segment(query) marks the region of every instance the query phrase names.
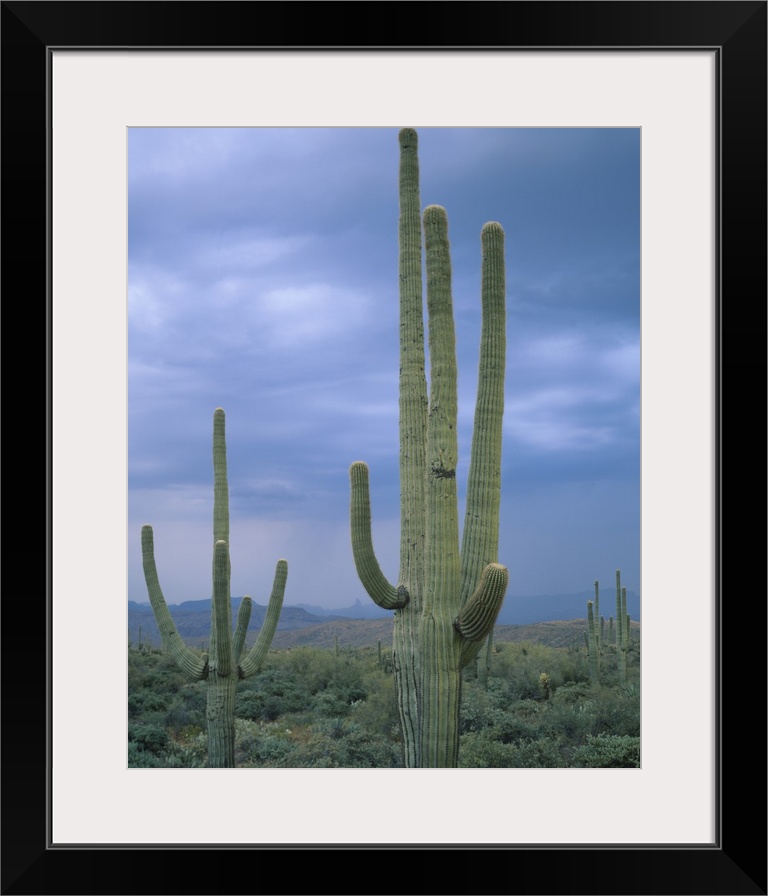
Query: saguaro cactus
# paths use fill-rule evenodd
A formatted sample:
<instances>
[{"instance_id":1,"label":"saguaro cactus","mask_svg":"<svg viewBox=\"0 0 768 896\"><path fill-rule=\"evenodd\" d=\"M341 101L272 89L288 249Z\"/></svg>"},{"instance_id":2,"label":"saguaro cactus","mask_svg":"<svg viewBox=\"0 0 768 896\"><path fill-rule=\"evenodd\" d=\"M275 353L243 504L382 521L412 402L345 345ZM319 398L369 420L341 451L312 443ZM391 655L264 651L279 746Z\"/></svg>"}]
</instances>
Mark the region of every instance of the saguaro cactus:
<instances>
[{"instance_id":1,"label":"saguaro cactus","mask_svg":"<svg viewBox=\"0 0 768 896\"><path fill-rule=\"evenodd\" d=\"M600 627L600 622L601 618L599 610L599 581L595 579L594 586L594 616L597 627L596 632L598 650L602 649L601 639L602 635Z\"/></svg>"},{"instance_id":2,"label":"saguaro cactus","mask_svg":"<svg viewBox=\"0 0 768 896\"><path fill-rule=\"evenodd\" d=\"M620 569L616 569L616 641L618 678L621 686L626 683L628 637L629 624L626 609L626 588L622 588Z\"/></svg>"},{"instance_id":3,"label":"saguaro cactus","mask_svg":"<svg viewBox=\"0 0 768 896\"><path fill-rule=\"evenodd\" d=\"M493 649L493 628L486 638L484 650L482 652L482 658L478 667L478 682L480 686L487 689L492 661Z\"/></svg>"},{"instance_id":4,"label":"saguaro cactus","mask_svg":"<svg viewBox=\"0 0 768 896\"><path fill-rule=\"evenodd\" d=\"M597 630L594 615L594 608L593 601L587 601L588 623L588 649L589 669L590 679L596 683L599 676L599 654Z\"/></svg>"},{"instance_id":5,"label":"saguaro cactus","mask_svg":"<svg viewBox=\"0 0 768 896\"><path fill-rule=\"evenodd\" d=\"M428 206L423 213L426 262L430 389L427 396L422 289L422 248L417 133L408 127L399 132L400 156L399 184L400 372L399 401L401 528L399 584L391 585L380 569L372 545L368 469L362 461L351 464L351 529L353 553L358 574L368 594L380 606L394 611L393 654L396 691L407 767L456 767L458 762L461 671L477 654L496 621L508 582L508 569L497 562L499 523L502 418L504 409L505 335L504 232L497 222L482 227L482 324L477 397L462 539L460 549L456 474L457 462L457 377L447 216L442 206Z\"/></svg>"},{"instance_id":6,"label":"saguaro cactus","mask_svg":"<svg viewBox=\"0 0 768 896\"><path fill-rule=\"evenodd\" d=\"M239 679L247 679L259 671L270 647L282 606L287 575L287 562L282 559L278 561L272 590L265 619L256 641L248 653L242 657L252 607L250 596L245 596L240 604L234 636L232 632L230 584L229 526L229 500L227 472L224 411L218 407L214 413L213 451L214 483L213 529L214 533L212 609L209 653L200 655L186 646L177 631L160 587L154 555L153 530L150 525L143 526L141 536L144 573L149 597L164 646L190 681L205 680L207 687L208 767L234 767L234 709L236 684Z\"/></svg>"}]
</instances>

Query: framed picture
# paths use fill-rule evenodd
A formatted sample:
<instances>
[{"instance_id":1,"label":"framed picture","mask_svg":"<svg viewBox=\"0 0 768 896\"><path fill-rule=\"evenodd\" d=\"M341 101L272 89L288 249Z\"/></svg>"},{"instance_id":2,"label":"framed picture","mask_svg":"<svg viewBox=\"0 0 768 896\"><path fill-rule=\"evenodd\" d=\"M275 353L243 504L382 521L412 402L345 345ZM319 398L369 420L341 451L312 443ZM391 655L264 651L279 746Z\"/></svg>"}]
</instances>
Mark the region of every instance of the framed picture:
<instances>
[{"instance_id":1,"label":"framed picture","mask_svg":"<svg viewBox=\"0 0 768 896\"><path fill-rule=\"evenodd\" d=\"M482 881L436 870L427 887L430 892L765 894L764 701L753 689L764 673L765 600L754 601L750 556L764 556L761 528L733 511L728 531L739 537L739 562L723 566L723 486L753 493L754 463L764 464L762 437L740 435L738 460L724 470L722 444L724 369L744 391L764 385L766 3L509 3L480 5L488 16L465 46L307 46L288 4L268 4L276 38L253 43L264 4L3 3L2 34L6 295L11 282L40 297L28 323L47 331L46 396L48 409L46 604L3 601L5 629L47 631L46 648L19 699L5 693L3 893L221 892L220 872L206 870L226 851L222 861L281 860L283 851L312 851L306 872L287 871L290 891L319 892L318 872L336 892L395 892L393 880L325 877L342 851L481 851L490 864ZM640 127L642 138L642 769L129 771L125 766L127 132L131 127ZM184 850L174 863L173 883L137 878L137 852ZM302 8L302 27L321 34L322 9ZM14 641L6 651L6 689L23 655ZM10 718L22 718L35 741L14 738ZM758 811L745 818L742 793L760 793ZM16 819L13 806L34 801L38 816ZM470 26L461 14L454 25L465 42ZM753 710L732 696L747 690Z\"/></svg>"}]
</instances>

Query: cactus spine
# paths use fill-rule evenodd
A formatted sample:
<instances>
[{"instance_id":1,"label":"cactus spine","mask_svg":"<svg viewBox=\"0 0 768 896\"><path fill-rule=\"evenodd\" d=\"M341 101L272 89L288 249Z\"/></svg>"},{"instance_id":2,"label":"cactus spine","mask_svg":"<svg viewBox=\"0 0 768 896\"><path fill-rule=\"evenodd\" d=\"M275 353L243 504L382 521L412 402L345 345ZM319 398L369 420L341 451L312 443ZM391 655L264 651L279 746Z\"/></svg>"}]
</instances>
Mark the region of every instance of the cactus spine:
<instances>
[{"instance_id":1,"label":"cactus spine","mask_svg":"<svg viewBox=\"0 0 768 896\"><path fill-rule=\"evenodd\" d=\"M407 767L457 767L458 760L461 671L477 654L496 620L507 587L508 570L497 562L499 521L502 416L504 404L505 321L504 232L498 223L487 223L482 230L482 325L478 387L462 542L460 550L456 476L457 456L457 379L447 218L444 208L430 205L423 212L431 386L428 398L425 368L419 175L416 131L407 127L399 132L400 164L399 174L400 384L399 408L401 523L400 565L397 586L390 584L381 571L373 550L367 465L356 461L350 468L352 546L357 572L367 592L378 605L394 611L393 651L396 691Z\"/></svg>"},{"instance_id":2,"label":"cactus spine","mask_svg":"<svg viewBox=\"0 0 768 896\"><path fill-rule=\"evenodd\" d=\"M256 642L246 655L242 657L252 607L250 596L245 596L240 604L234 636L232 632L230 584L229 526L229 500L227 474L224 411L218 407L214 413L213 456L214 476L214 500L213 523L214 534L212 607L209 653L200 655L186 646L177 631L160 587L154 555L153 530L150 525L143 526L141 534L143 565L148 594L161 636L163 645L189 680L194 681L205 680L207 687L208 767L234 767L234 712L235 690L238 679L246 679L256 674L262 666L275 632L282 605L287 575L287 562L278 560L273 586L265 619Z\"/></svg>"}]
</instances>

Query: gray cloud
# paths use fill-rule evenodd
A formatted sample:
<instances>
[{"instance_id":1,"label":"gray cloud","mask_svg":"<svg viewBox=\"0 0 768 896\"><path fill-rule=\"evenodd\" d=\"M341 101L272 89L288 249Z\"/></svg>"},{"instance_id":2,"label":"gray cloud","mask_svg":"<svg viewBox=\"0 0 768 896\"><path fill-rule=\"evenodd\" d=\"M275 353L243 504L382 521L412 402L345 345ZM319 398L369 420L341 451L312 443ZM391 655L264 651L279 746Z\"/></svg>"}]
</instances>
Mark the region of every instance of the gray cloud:
<instances>
[{"instance_id":1,"label":"gray cloud","mask_svg":"<svg viewBox=\"0 0 768 896\"><path fill-rule=\"evenodd\" d=\"M129 136L129 597L146 600L138 548L140 525L154 523L161 581L183 599L208 596L212 464L210 451L213 409L225 407L233 522L233 591L255 578L267 593L276 558L288 557L290 570L286 601L345 606L363 596L352 565L347 521L349 464L358 458L369 462L378 552L396 567L398 546L397 417L397 129L132 129ZM460 474L468 465L479 340L480 227L488 220L500 220L507 236L508 336L502 536L518 569L510 590L525 593L578 590L594 582L600 563L624 568L628 585L639 590L639 390L640 386L639 199L639 134L631 129L429 129L419 132L423 206L435 201L449 210L459 371Z\"/></svg>"}]
</instances>

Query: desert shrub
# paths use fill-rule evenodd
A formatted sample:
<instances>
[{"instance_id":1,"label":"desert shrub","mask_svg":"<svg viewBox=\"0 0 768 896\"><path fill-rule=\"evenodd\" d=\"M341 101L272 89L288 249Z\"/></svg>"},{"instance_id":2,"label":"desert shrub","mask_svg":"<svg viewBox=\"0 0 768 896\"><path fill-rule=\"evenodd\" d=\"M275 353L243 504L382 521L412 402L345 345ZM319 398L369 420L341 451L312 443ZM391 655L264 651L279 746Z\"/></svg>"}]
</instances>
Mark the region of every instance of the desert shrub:
<instances>
[{"instance_id":1,"label":"desert shrub","mask_svg":"<svg viewBox=\"0 0 768 896\"><path fill-rule=\"evenodd\" d=\"M353 701L349 699L349 695L334 689L329 689L317 695L312 702L312 709L314 713L320 716L328 718L336 716L346 716L350 711L351 705Z\"/></svg>"},{"instance_id":2,"label":"desert shrub","mask_svg":"<svg viewBox=\"0 0 768 896\"><path fill-rule=\"evenodd\" d=\"M141 749L137 743L133 741L128 741L128 768L166 768L165 759L151 752Z\"/></svg>"},{"instance_id":3,"label":"desert shrub","mask_svg":"<svg viewBox=\"0 0 768 896\"><path fill-rule=\"evenodd\" d=\"M594 686L587 682L577 682L573 681L566 684L558 688L552 693L551 702L554 704L563 704L572 705L580 703L591 698L594 692Z\"/></svg>"},{"instance_id":4,"label":"desert shrub","mask_svg":"<svg viewBox=\"0 0 768 896\"><path fill-rule=\"evenodd\" d=\"M176 731L180 731L186 728L197 728L206 731L207 725L205 713L207 696L203 688L196 684L186 686L179 691L169 703L164 719L164 725Z\"/></svg>"},{"instance_id":5,"label":"desert shrub","mask_svg":"<svg viewBox=\"0 0 768 896\"><path fill-rule=\"evenodd\" d=\"M133 742L137 750L157 754L163 753L169 744L169 739L168 734L165 728L158 725L148 724L129 723L128 736L129 742Z\"/></svg>"},{"instance_id":6,"label":"desert shrub","mask_svg":"<svg viewBox=\"0 0 768 896\"><path fill-rule=\"evenodd\" d=\"M314 727L311 735L308 739L297 745L295 753L279 764L283 767L338 768L379 768L400 767L402 763L400 746L383 737L373 736L349 719L331 719Z\"/></svg>"},{"instance_id":7,"label":"desert shrub","mask_svg":"<svg viewBox=\"0 0 768 896\"><path fill-rule=\"evenodd\" d=\"M301 682L284 669L276 668L266 668L236 691L235 715L239 717L254 720L273 721L285 714L301 711L309 708L310 698Z\"/></svg>"},{"instance_id":8,"label":"desert shrub","mask_svg":"<svg viewBox=\"0 0 768 896\"><path fill-rule=\"evenodd\" d=\"M481 732L470 732L460 738L459 767L466 768L550 768L565 767L566 763L556 744L546 739L505 743L492 739L488 730Z\"/></svg>"},{"instance_id":9,"label":"desert shrub","mask_svg":"<svg viewBox=\"0 0 768 896\"><path fill-rule=\"evenodd\" d=\"M585 742L588 735L595 732L596 721L593 701L582 701L581 703L565 704L550 703L545 712L539 716L537 728L540 736L557 741L563 741L573 745Z\"/></svg>"},{"instance_id":10,"label":"desert shrub","mask_svg":"<svg viewBox=\"0 0 768 896\"><path fill-rule=\"evenodd\" d=\"M258 767L276 764L295 749L284 728L272 724L266 725L242 719L235 718L235 762L238 767Z\"/></svg>"},{"instance_id":11,"label":"desert shrub","mask_svg":"<svg viewBox=\"0 0 768 896\"><path fill-rule=\"evenodd\" d=\"M365 680L366 695L364 699L353 702L350 708L350 716L365 730L374 735L383 736L391 738L394 732L399 740L399 720L395 695L393 677L384 673L375 673L368 676Z\"/></svg>"},{"instance_id":12,"label":"desert shrub","mask_svg":"<svg viewBox=\"0 0 768 896\"><path fill-rule=\"evenodd\" d=\"M502 682L509 698L514 700L537 699L542 696L541 679L542 672L548 676L550 693L569 683L588 679L588 668L585 658L579 653L561 648L554 648L535 643L500 643L498 653L494 655L490 674L495 681Z\"/></svg>"},{"instance_id":13,"label":"desert shrub","mask_svg":"<svg viewBox=\"0 0 768 896\"><path fill-rule=\"evenodd\" d=\"M600 734L595 736L588 736L587 743L574 750L571 763L572 767L585 768L640 768L640 738L631 736L607 735Z\"/></svg>"},{"instance_id":14,"label":"desert shrub","mask_svg":"<svg viewBox=\"0 0 768 896\"><path fill-rule=\"evenodd\" d=\"M334 689L342 693L351 693L362 688L362 678L364 671L364 665L354 653L345 653L337 656L330 651L307 647L298 647L274 655L273 663L276 669L280 669L287 677L296 682L309 697L329 689Z\"/></svg>"},{"instance_id":15,"label":"desert shrub","mask_svg":"<svg viewBox=\"0 0 768 896\"><path fill-rule=\"evenodd\" d=\"M171 697L167 694L160 694L147 690L141 690L129 694L128 703L128 710L129 718L136 718L150 712L159 712L165 710L171 701Z\"/></svg>"}]
</instances>

